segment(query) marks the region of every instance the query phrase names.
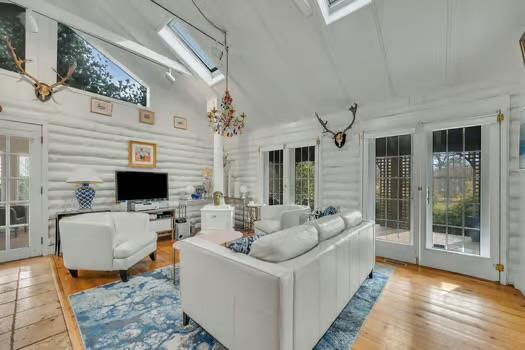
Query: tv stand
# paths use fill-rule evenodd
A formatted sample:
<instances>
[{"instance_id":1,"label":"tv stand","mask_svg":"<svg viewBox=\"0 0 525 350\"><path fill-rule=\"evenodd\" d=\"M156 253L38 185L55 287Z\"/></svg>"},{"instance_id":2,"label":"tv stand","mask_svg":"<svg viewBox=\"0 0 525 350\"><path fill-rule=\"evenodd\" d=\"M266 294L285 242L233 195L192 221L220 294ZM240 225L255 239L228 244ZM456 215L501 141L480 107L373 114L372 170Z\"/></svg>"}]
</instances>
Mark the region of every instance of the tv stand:
<instances>
[{"instance_id":1,"label":"tv stand","mask_svg":"<svg viewBox=\"0 0 525 350\"><path fill-rule=\"evenodd\" d=\"M150 229L155 232L157 232L159 237L165 237L171 235L171 239L175 241L175 226L176 208L162 208L164 209L145 210L140 212L149 214L150 220Z\"/></svg>"}]
</instances>

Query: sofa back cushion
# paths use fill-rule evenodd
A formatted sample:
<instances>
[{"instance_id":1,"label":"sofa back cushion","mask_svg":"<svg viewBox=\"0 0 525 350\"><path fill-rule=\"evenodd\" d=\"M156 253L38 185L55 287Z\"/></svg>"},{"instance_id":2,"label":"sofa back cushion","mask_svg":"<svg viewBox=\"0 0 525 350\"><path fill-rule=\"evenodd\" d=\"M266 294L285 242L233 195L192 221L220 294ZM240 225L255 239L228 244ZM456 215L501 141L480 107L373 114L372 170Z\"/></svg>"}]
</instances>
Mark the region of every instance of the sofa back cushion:
<instances>
[{"instance_id":1,"label":"sofa back cushion","mask_svg":"<svg viewBox=\"0 0 525 350\"><path fill-rule=\"evenodd\" d=\"M313 221L312 225L315 226L319 234L319 242L326 240L337 235L342 232L345 228L345 224L342 217L336 214L337 215L331 215L323 217L314 221Z\"/></svg>"},{"instance_id":2,"label":"sofa back cushion","mask_svg":"<svg viewBox=\"0 0 525 350\"><path fill-rule=\"evenodd\" d=\"M252 245L249 255L258 259L270 262L280 262L292 259L314 248L318 243L318 233L315 227L310 225L297 226L264 236L256 240Z\"/></svg>"},{"instance_id":3,"label":"sofa back cushion","mask_svg":"<svg viewBox=\"0 0 525 350\"><path fill-rule=\"evenodd\" d=\"M345 210L340 213L340 215L344 222L346 230L347 229L354 227L360 224L363 220L361 211L356 210Z\"/></svg>"}]
</instances>

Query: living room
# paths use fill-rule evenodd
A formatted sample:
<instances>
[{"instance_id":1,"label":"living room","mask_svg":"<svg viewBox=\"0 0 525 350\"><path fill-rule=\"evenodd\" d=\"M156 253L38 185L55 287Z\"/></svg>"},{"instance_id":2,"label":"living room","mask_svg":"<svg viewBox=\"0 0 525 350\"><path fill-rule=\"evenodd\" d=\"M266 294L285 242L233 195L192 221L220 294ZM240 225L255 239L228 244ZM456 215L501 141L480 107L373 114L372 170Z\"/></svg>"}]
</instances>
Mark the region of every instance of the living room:
<instances>
[{"instance_id":1,"label":"living room","mask_svg":"<svg viewBox=\"0 0 525 350\"><path fill-rule=\"evenodd\" d=\"M293 0L264 2L232 0L132 1L0 0L0 340L1 349L345 349L524 348L525 238L525 176L525 2L518 0L489 1L427 0Z\"/></svg>"}]
</instances>

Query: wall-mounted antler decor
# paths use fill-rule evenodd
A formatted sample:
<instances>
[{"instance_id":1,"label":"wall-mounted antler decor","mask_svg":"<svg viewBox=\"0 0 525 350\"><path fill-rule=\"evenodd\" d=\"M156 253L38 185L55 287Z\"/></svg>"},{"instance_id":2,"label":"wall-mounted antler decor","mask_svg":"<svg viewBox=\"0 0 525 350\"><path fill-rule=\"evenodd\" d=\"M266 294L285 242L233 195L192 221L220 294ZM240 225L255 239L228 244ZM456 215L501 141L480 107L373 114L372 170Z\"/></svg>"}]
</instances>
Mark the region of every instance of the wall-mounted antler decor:
<instances>
[{"instance_id":1,"label":"wall-mounted antler decor","mask_svg":"<svg viewBox=\"0 0 525 350\"><path fill-rule=\"evenodd\" d=\"M353 118L351 122L343 131L335 132L327 128L328 121L323 121L319 116L317 112L315 112L315 114L319 122L322 126L324 129L324 133L328 133L332 134L336 145L338 148L342 148L344 145L346 141L346 132L351 129L355 121L357 108L357 103L354 103L348 110L352 112L353 116Z\"/></svg>"},{"instance_id":2,"label":"wall-mounted antler decor","mask_svg":"<svg viewBox=\"0 0 525 350\"><path fill-rule=\"evenodd\" d=\"M26 71L25 67L25 63L30 60L26 60L19 58L16 54L16 49L13 47L8 39L5 40L15 63L21 75L25 76L30 79L33 83L34 88L36 97L42 102L48 101L52 96L54 92L54 89L61 85L65 85L66 81L71 78L75 70L75 65L69 67L68 71L65 77L60 76L57 71L53 69L57 75L61 79L55 83L51 85L41 82L33 76Z\"/></svg>"}]
</instances>

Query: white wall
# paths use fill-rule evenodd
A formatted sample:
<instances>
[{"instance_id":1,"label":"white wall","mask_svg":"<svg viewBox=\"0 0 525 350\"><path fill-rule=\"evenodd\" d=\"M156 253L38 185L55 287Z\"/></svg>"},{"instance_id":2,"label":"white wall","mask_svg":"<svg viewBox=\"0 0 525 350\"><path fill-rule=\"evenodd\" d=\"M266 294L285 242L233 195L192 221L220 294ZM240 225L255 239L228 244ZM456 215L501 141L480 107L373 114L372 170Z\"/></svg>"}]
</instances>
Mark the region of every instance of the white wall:
<instances>
[{"instance_id":1,"label":"white wall","mask_svg":"<svg viewBox=\"0 0 525 350\"><path fill-rule=\"evenodd\" d=\"M189 184L196 185L202 183L202 168L212 166L213 147L211 134L206 123L206 98L197 96L191 91L187 91L177 83L172 86L162 80L162 73L151 79L143 75L151 70L146 61L138 65L129 67L150 87L151 105L147 108L156 112L156 125L140 124L138 120L139 107L129 103L113 100L113 117L90 113L90 98L95 95L66 87L55 94L55 101L43 103L36 100L31 84L14 73L0 70L0 104L3 108L0 117L22 122L31 120L46 125L48 132L48 178L47 187L50 219L57 211L78 207L73 194L73 185L64 182L73 169L81 165L93 167L105 182L96 186L97 192L94 207L109 207L115 203L114 170L126 169L128 164L128 140L136 140L156 143L158 147L158 163L156 171L169 173L170 200L178 199L180 189ZM29 71L44 81L53 82L54 74L51 68L56 66L56 23L36 15L39 23L40 32L27 34L26 56L34 60L26 66ZM189 131L173 129L173 114L188 118ZM194 207L188 214L194 222L200 219L198 208ZM54 243L54 222L50 220L50 244ZM137 59L133 57L130 62Z\"/></svg>"},{"instance_id":2,"label":"white wall","mask_svg":"<svg viewBox=\"0 0 525 350\"><path fill-rule=\"evenodd\" d=\"M519 108L525 104L518 93L520 89L515 87L505 87L475 91L471 89L457 89L431 97L413 98L358 109L356 124L347 137L347 143L341 151L335 147L331 138L327 136L322 137L320 164L321 169L320 184L320 206L332 205L346 207L360 208L362 195L361 176L361 144L358 135L363 130L381 130L387 121L397 127L413 126L423 120L438 120L444 116L465 118L478 116L488 113L496 113L497 108L502 108L507 117L511 109L509 153L509 192L508 211L504 210L505 218L510 219L508 232L504 232L504 240L508 238L508 283L514 283L525 291L525 235L522 229L525 225L525 172L515 172L518 148L519 138ZM321 128L312 113L311 118L270 128L249 132L236 139L229 140L225 146L233 159L232 174L242 183L249 185L250 196L258 195L258 181L262 181L258 175L259 148L272 145L314 140L321 135ZM346 110L327 116L332 129L343 129L351 116Z\"/></svg>"}]
</instances>

